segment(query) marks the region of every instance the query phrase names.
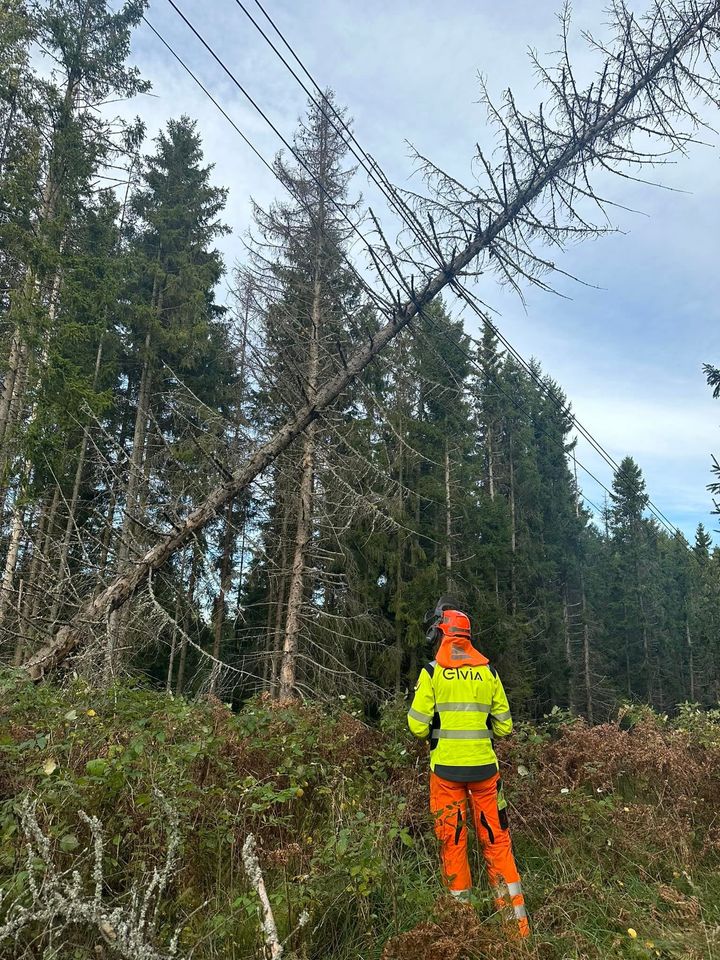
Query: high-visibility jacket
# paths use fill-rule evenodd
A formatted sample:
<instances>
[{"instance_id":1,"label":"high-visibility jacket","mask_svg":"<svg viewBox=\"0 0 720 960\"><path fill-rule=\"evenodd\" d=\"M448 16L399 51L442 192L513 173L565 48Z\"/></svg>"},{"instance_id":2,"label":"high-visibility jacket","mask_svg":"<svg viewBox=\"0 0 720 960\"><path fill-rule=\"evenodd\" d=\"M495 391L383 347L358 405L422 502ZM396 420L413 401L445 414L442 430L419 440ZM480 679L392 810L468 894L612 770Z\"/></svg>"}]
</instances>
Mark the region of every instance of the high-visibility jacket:
<instances>
[{"instance_id":1,"label":"high-visibility jacket","mask_svg":"<svg viewBox=\"0 0 720 960\"><path fill-rule=\"evenodd\" d=\"M506 736L512 731L512 718L504 688L496 670L490 665L488 660L466 641L445 638L436 659L422 668L415 690L415 694L408 716L408 727L417 738L430 738L430 767L437 776L456 782L477 782L493 776L499 769L492 738ZM455 660L458 666L449 666Z\"/></svg>"}]
</instances>

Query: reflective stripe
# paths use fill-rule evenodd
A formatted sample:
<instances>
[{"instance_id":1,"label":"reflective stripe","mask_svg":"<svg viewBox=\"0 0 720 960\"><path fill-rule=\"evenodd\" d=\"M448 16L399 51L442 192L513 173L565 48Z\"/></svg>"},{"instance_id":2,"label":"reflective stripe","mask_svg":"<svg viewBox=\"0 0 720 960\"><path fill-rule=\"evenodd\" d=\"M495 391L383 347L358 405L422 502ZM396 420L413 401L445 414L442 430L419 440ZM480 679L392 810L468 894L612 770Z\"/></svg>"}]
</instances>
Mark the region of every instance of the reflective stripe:
<instances>
[{"instance_id":1,"label":"reflective stripe","mask_svg":"<svg viewBox=\"0 0 720 960\"><path fill-rule=\"evenodd\" d=\"M525 906L522 905L514 907L514 914L516 919L526 919L528 916Z\"/></svg>"},{"instance_id":2,"label":"reflective stripe","mask_svg":"<svg viewBox=\"0 0 720 960\"><path fill-rule=\"evenodd\" d=\"M451 890L449 891L452 896L457 899L464 900L469 900L471 891L468 888L463 890Z\"/></svg>"},{"instance_id":3,"label":"reflective stripe","mask_svg":"<svg viewBox=\"0 0 720 960\"><path fill-rule=\"evenodd\" d=\"M477 712L490 713L491 706L486 704L474 702L441 702L436 705L439 712L447 711L462 712Z\"/></svg>"},{"instance_id":4,"label":"reflective stripe","mask_svg":"<svg viewBox=\"0 0 720 960\"><path fill-rule=\"evenodd\" d=\"M408 712L408 716L422 723L429 724L432 720L432 716L424 714L418 711L414 708L410 708Z\"/></svg>"},{"instance_id":5,"label":"reflective stripe","mask_svg":"<svg viewBox=\"0 0 720 960\"><path fill-rule=\"evenodd\" d=\"M492 719L499 721L503 721L511 719L511 711L509 710L499 714L493 714Z\"/></svg>"},{"instance_id":6,"label":"reflective stripe","mask_svg":"<svg viewBox=\"0 0 720 960\"><path fill-rule=\"evenodd\" d=\"M513 896L522 895L522 890L521 881L516 882L512 882L507 884L510 895Z\"/></svg>"},{"instance_id":7,"label":"reflective stripe","mask_svg":"<svg viewBox=\"0 0 720 960\"><path fill-rule=\"evenodd\" d=\"M434 733L438 738L471 740L491 738L492 736L491 732L487 729L471 730L452 730L441 728Z\"/></svg>"}]
</instances>

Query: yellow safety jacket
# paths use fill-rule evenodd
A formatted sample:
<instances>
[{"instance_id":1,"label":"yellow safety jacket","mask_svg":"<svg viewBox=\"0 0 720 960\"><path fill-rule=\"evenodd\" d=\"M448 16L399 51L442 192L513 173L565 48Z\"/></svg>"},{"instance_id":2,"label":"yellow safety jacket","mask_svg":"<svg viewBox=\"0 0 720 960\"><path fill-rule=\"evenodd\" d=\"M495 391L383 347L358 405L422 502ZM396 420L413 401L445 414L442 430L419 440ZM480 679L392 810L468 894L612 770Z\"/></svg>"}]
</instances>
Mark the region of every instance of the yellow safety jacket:
<instances>
[{"instance_id":1,"label":"yellow safety jacket","mask_svg":"<svg viewBox=\"0 0 720 960\"><path fill-rule=\"evenodd\" d=\"M491 738L506 736L512 731L512 719L507 698L497 671L488 662L478 665L442 666L434 661L422 668L408 717L410 731L418 738L430 738L430 765L433 772L444 779L457 782L474 782L489 778L497 772L499 766Z\"/></svg>"}]
</instances>

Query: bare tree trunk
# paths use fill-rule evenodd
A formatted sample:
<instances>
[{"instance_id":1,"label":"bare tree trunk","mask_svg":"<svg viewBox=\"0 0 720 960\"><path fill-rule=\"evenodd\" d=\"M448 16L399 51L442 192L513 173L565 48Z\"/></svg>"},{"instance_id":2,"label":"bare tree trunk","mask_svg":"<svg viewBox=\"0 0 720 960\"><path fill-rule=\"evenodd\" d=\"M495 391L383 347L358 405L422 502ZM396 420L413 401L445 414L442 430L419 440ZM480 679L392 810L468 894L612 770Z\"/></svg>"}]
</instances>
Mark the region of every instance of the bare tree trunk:
<instances>
[{"instance_id":1,"label":"bare tree trunk","mask_svg":"<svg viewBox=\"0 0 720 960\"><path fill-rule=\"evenodd\" d=\"M305 565L308 548L312 537L314 464L315 452L315 423L306 433L304 440L298 519L295 540L295 546L290 578L283 650L280 674L280 690L279 695L281 699L293 696L294 692L296 668L296 658L305 585Z\"/></svg>"},{"instance_id":2,"label":"bare tree trunk","mask_svg":"<svg viewBox=\"0 0 720 960\"><path fill-rule=\"evenodd\" d=\"M13 508L12 524L10 538L6 556L2 580L0 587L0 628L5 627L9 609L14 598L14 578L24 525L24 511L20 501L19 493Z\"/></svg>"},{"instance_id":3,"label":"bare tree trunk","mask_svg":"<svg viewBox=\"0 0 720 960\"><path fill-rule=\"evenodd\" d=\"M282 700L293 696L295 684L297 651L306 581L305 574L307 554L313 531L313 493L315 470L316 438L317 422L309 426L304 435L299 498L299 507L293 560L288 595L287 614L281 666L279 695ZM313 401L318 390L322 286L320 276L320 245L323 239L319 236L312 301L310 338L308 348L307 385L308 400ZM322 210L319 219L322 224Z\"/></svg>"},{"instance_id":4,"label":"bare tree trunk","mask_svg":"<svg viewBox=\"0 0 720 960\"><path fill-rule=\"evenodd\" d=\"M494 460L494 455L491 429L489 427L488 432L487 441L488 463L488 473L489 491L491 502L494 502L495 496Z\"/></svg>"},{"instance_id":5,"label":"bare tree trunk","mask_svg":"<svg viewBox=\"0 0 720 960\"><path fill-rule=\"evenodd\" d=\"M10 353L8 374L6 376L0 401L0 446L4 444L5 439L17 416L22 407L28 376L27 366L30 359L29 345L19 326L15 326ZM42 282L31 266L26 266L22 295L26 301L40 303L42 298ZM56 189L49 179L43 190L43 202L37 231L54 215L54 204L50 198ZM59 267L52 280L48 309L51 327L56 312L61 280ZM10 456L9 451L3 450L5 465L9 462ZM64 236L60 242L60 253L64 250L65 241Z\"/></svg>"},{"instance_id":6,"label":"bare tree trunk","mask_svg":"<svg viewBox=\"0 0 720 960\"><path fill-rule=\"evenodd\" d=\"M4 443L9 421L12 402L15 395L15 389L22 358L20 329L16 327L13 333L10 349L7 372L4 379L2 393L0 397L0 446Z\"/></svg>"},{"instance_id":7,"label":"bare tree trunk","mask_svg":"<svg viewBox=\"0 0 720 960\"><path fill-rule=\"evenodd\" d=\"M517 540L516 533L516 508L514 466L514 459L511 445L509 454L510 486L509 496L510 502L511 524L511 550L513 557L516 553Z\"/></svg>"},{"instance_id":8,"label":"bare tree trunk","mask_svg":"<svg viewBox=\"0 0 720 960\"><path fill-rule=\"evenodd\" d=\"M397 694L401 692L402 682L403 640L403 627L401 617L403 593L403 572L405 548L405 541L402 529L398 527L397 536L398 540L397 547L396 573L394 602L395 616L395 689ZM400 439L398 450L399 461L398 466L398 500L397 509L398 523L402 526L404 519L404 506L403 491L405 483L404 432L404 425L401 419L398 425L398 432Z\"/></svg>"},{"instance_id":9,"label":"bare tree trunk","mask_svg":"<svg viewBox=\"0 0 720 960\"><path fill-rule=\"evenodd\" d=\"M61 545L57 571L57 580L53 595L53 600L50 615L50 623L56 622L63 596L66 580L69 575L68 562L70 543L75 522L90 434L90 428L88 424L84 429L78 457L76 469L63 539ZM104 334L98 346L95 365L92 389L97 390L103 350Z\"/></svg>"},{"instance_id":10,"label":"bare tree trunk","mask_svg":"<svg viewBox=\"0 0 720 960\"><path fill-rule=\"evenodd\" d=\"M274 673L276 665L276 648L274 642L274 630L275 622L274 617L278 586L277 579L271 575L269 579L267 595L267 604L265 624L265 650L262 665L263 690L273 690L275 677Z\"/></svg>"},{"instance_id":11,"label":"bare tree trunk","mask_svg":"<svg viewBox=\"0 0 720 960\"><path fill-rule=\"evenodd\" d=\"M17 349L16 365L13 378L12 389L9 399L9 406L3 436L3 445L6 449L4 458L9 459L9 451L7 451L7 444L10 438L9 434L19 418L23 407L23 403L29 372L29 347L26 341L21 340Z\"/></svg>"},{"instance_id":12,"label":"bare tree trunk","mask_svg":"<svg viewBox=\"0 0 720 960\"><path fill-rule=\"evenodd\" d=\"M271 675L271 689L274 695L278 690L282 652L283 627L286 620L285 600L287 591L288 577L287 573L288 557L288 544L287 539L290 516L291 499L286 495L283 505L283 515L278 556L278 570L275 578L276 584L276 595L273 609L274 615L274 628L272 636Z\"/></svg>"},{"instance_id":13,"label":"bare tree trunk","mask_svg":"<svg viewBox=\"0 0 720 960\"><path fill-rule=\"evenodd\" d=\"M232 476L214 489L169 535L162 537L130 567L126 567L101 593L91 598L24 667L35 681L58 665L82 643L88 624L99 621L124 605L151 573L163 566L172 555L212 519L223 505L236 497L329 407L390 341L416 317L419 312L481 255L493 250L499 240L557 184L570 168L584 163L604 136L612 147L614 130L620 130L624 138L641 128L641 122L630 113L641 96L653 96L653 85L663 86L663 77L682 56L703 55L704 30L720 13L720 2L688 11L674 26L672 34L629 77L625 70L616 94L606 105L600 98L587 114L578 114L570 129L562 131L557 146L534 152L532 169L507 190L498 211L489 210L485 224L480 221L468 240L404 301L388 307L388 321L344 362L342 370L330 378L306 404L283 424ZM503 178L508 166L502 165Z\"/></svg>"},{"instance_id":14,"label":"bare tree trunk","mask_svg":"<svg viewBox=\"0 0 720 960\"><path fill-rule=\"evenodd\" d=\"M18 92L18 84L20 77L20 71L18 67L13 67L11 75L12 79L6 89L5 95L8 106L8 113L3 132L2 143L0 147L0 178L4 176L6 164L6 157L8 150L8 146L10 139L10 134L14 127L17 110Z\"/></svg>"},{"instance_id":15,"label":"bare tree trunk","mask_svg":"<svg viewBox=\"0 0 720 960\"><path fill-rule=\"evenodd\" d=\"M47 575L50 571L49 558L53 541L56 517L61 497L60 485L55 484L53 496L48 510L46 495L41 516L38 522L38 533L34 541L30 571L28 576L29 596L27 601L25 626L23 630L29 636L35 623L39 620L41 607L45 605L52 588L50 583L39 583L41 571ZM36 633L47 633L51 622L46 616L46 627Z\"/></svg>"},{"instance_id":16,"label":"bare tree trunk","mask_svg":"<svg viewBox=\"0 0 720 960\"><path fill-rule=\"evenodd\" d=\"M452 532L450 470L449 448L447 440L445 443L445 498L446 520L445 568L446 572L446 586L447 590L451 590L451 575L452 563L451 544Z\"/></svg>"},{"instance_id":17,"label":"bare tree trunk","mask_svg":"<svg viewBox=\"0 0 720 960\"><path fill-rule=\"evenodd\" d=\"M104 527L98 564L98 575L101 582L107 570L112 540L116 529L114 521L118 497L118 492L114 484L109 488L107 516ZM125 405L120 427L120 431L117 443L117 449L123 452L131 420L130 414L130 399L132 391L132 382L129 380L125 393Z\"/></svg>"},{"instance_id":18,"label":"bare tree trunk","mask_svg":"<svg viewBox=\"0 0 720 960\"><path fill-rule=\"evenodd\" d=\"M589 621L588 617L584 577L581 569L580 574L581 597L583 626L583 660L585 692L587 719L590 724L594 723L593 708L590 655Z\"/></svg>"},{"instance_id":19,"label":"bare tree trunk","mask_svg":"<svg viewBox=\"0 0 720 960\"><path fill-rule=\"evenodd\" d=\"M565 586L563 600L563 624L566 662L568 673L568 705L572 710L575 705L574 672L570 627L567 585Z\"/></svg>"},{"instance_id":20,"label":"bare tree trunk","mask_svg":"<svg viewBox=\"0 0 720 960\"><path fill-rule=\"evenodd\" d=\"M396 568L395 613L395 686L396 695L400 693L402 686L403 641L404 631L400 614L402 607L403 585L403 558L405 543L401 534L399 532L399 538Z\"/></svg>"},{"instance_id":21,"label":"bare tree trunk","mask_svg":"<svg viewBox=\"0 0 720 960\"><path fill-rule=\"evenodd\" d=\"M144 359L139 389L132 448L131 452L125 510L120 532L120 539L118 551L118 565L120 569L126 566L130 558L139 510L141 485L146 449L148 420L153 374L150 352L151 348L151 333L148 329L144 344ZM117 666L117 646L126 621L125 616L119 611L115 611L110 615L105 662L105 681L108 682L114 676Z\"/></svg>"},{"instance_id":22,"label":"bare tree trunk","mask_svg":"<svg viewBox=\"0 0 720 960\"><path fill-rule=\"evenodd\" d=\"M632 678L630 662L630 648L627 627L623 631L625 661L626 669L626 676L627 694L630 699L632 696ZM623 621L626 625L628 621L628 608L627 599L623 599Z\"/></svg>"},{"instance_id":23,"label":"bare tree trunk","mask_svg":"<svg viewBox=\"0 0 720 960\"><path fill-rule=\"evenodd\" d=\"M639 562L636 562L637 594L641 618L641 626L643 653L643 673L646 681L648 701L651 705L655 705L653 701L654 685L654 677L651 668L648 627L639 566Z\"/></svg>"},{"instance_id":24,"label":"bare tree trunk","mask_svg":"<svg viewBox=\"0 0 720 960\"><path fill-rule=\"evenodd\" d=\"M18 615L16 631L16 641L14 662L16 666L21 664L26 653L31 624L30 610L33 604L33 593L37 588L37 571L44 545L48 514L48 493L43 496L32 543L30 565L27 576L27 581L30 585L30 590L26 591L25 577L21 578L16 607Z\"/></svg>"},{"instance_id":25,"label":"bare tree trunk","mask_svg":"<svg viewBox=\"0 0 720 960\"><path fill-rule=\"evenodd\" d=\"M225 525L220 572L220 579L219 590L215 602L213 656L214 660L211 676L209 692L214 695L217 685L218 672L216 668L220 659L223 629L225 622L225 598L231 584L232 574L232 559L235 535L232 526L232 501L225 507Z\"/></svg>"},{"instance_id":26,"label":"bare tree trunk","mask_svg":"<svg viewBox=\"0 0 720 960\"><path fill-rule=\"evenodd\" d=\"M695 701L695 679L693 643L690 629L689 618L686 617L686 637L688 649L689 673L690 695L690 701L694 703Z\"/></svg>"},{"instance_id":27,"label":"bare tree trunk","mask_svg":"<svg viewBox=\"0 0 720 960\"><path fill-rule=\"evenodd\" d=\"M166 694L172 695L172 683L173 679L174 665L177 643L179 608L179 594L176 598L175 610L173 622L171 646L166 681Z\"/></svg>"},{"instance_id":28,"label":"bare tree trunk","mask_svg":"<svg viewBox=\"0 0 720 960\"><path fill-rule=\"evenodd\" d=\"M580 494L577 473L577 463L575 451L575 447L574 446L572 451L573 461L575 490L575 513L577 519L580 515Z\"/></svg>"},{"instance_id":29,"label":"bare tree trunk","mask_svg":"<svg viewBox=\"0 0 720 960\"><path fill-rule=\"evenodd\" d=\"M8 438L8 432L22 413L31 362L28 343L23 339L19 346L19 365L13 379L13 389L9 404L9 410L6 422L5 437ZM48 326L50 330L56 318L62 281L61 272L59 268L53 276L48 303ZM7 493L7 473L12 454L6 444L3 453L3 465L0 474L0 498L4 503ZM43 366L47 357L48 346L47 335L43 341L36 363L39 367ZM23 487L31 467L30 463L26 461L21 468L18 488ZM32 284L35 298L39 299L41 295L40 284L28 270L28 282ZM36 414L36 401L30 408L27 427L31 426ZM62 253L66 240L62 239L60 249Z\"/></svg>"},{"instance_id":30,"label":"bare tree trunk","mask_svg":"<svg viewBox=\"0 0 720 960\"><path fill-rule=\"evenodd\" d=\"M516 612L517 603L516 592L515 559L517 542L516 531L516 509L515 488L514 465L512 442L512 434L510 435L509 456L509 481L510 489L509 493L510 503L511 531L510 587L511 597L511 610L514 615Z\"/></svg>"},{"instance_id":31,"label":"bare tree trunk","mask_svg":"<svg viewBox=\"0 0 720 960\"><path fill-rule=\"evenodd\" d=\"M492 426L488 425L487 438L488 462L488 478L490 499L494 504L495 496L495 456L493 444L493 430ZM499 579L497 566L495 566L494 573L494 586L497 606L500 606Z\"/></svg>"},{"instance_id":32,"label":"bare tree trunk","mask_svg":"<svg viewBox=\"0 0 720 960\"><path fill-rule=\"evenodd\" d=\"M148 330L144 345L144 359L139 390L132 448L129 467L129 474L126 498L126 508L123 522L119 552L121 564L127 561L131 548L130 542L134 532L139 506L141 482L144 475L143 470L145 459L150 400L152 388L153 373L150 355L151 343L151 334Z\"/></svg>"},{"instance_id":33,"label":"bare tree trunk","mask_svg":"<svg viewBox=\"0 0 720 960\"><path fill-rule=\"evenodd\" d=\"M191 625L191 614L195 599L195 594L198 572L199 561L197 548L193 545L190 575L186 603L186 607L183 619L179 661L175 693L179 697L183 691L186 666L187 648L187 640Z\"/></svg>"}]
</instances>

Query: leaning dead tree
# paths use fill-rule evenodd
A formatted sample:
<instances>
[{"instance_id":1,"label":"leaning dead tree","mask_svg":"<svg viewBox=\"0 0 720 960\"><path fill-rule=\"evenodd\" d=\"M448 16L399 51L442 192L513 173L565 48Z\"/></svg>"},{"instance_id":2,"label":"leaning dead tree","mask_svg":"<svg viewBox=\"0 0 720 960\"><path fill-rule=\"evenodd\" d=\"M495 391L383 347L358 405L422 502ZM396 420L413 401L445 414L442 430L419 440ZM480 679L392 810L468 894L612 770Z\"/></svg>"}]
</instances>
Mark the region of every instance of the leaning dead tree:
<instances>
[{"instance_id":1,"label":"leaning dead tree","mask_svg":"<svg viewBox=\"0 0 720 960\"><path fill-rule=\"evenodd\" d=\"M657 0L644 18L635 20L623 2L614 2L611 12L615 36L607 45L587 38L601 59L596 79L586 88L577 84L565 43L556 67L549 69L535 61L547 98L536 113L522 113L509 91L499 107L487 102L490 118L499 130L498 160L492 161L479 149L475 160L480 182L466 187L424 159L430 196L407 199L392 191L392 204L407 223L410 236L398 254L384 240L369 253L387 297L383 302L385 320L352 355L341 356L342 365L282 427L190 513L90 601L24 664L31 677L38 679L72 655L94 625L102 623L132 597L144 581L236 497L330 407L395 336L409 324L445 287L466 295L460 281L467 276L490 271L515 288L528 281L543 284L542 274L555 267L544 251L607 229L607 210L611 205L593 187L590 176L607 171L638 178L643 166L664 161L671 153L682 153L701 124L696 105L704 101L716 105L720 99L720 76L715 65L720 35L720 2ZM598 227L589 216L594 207L604 220ZM567 38L567 17L563 16L563 40Z\"/></svg>"}]
</instances>

